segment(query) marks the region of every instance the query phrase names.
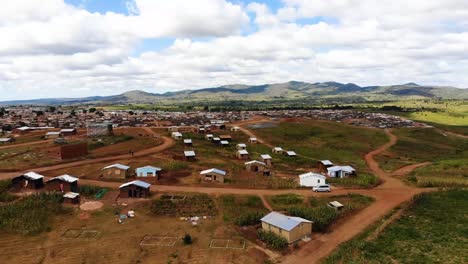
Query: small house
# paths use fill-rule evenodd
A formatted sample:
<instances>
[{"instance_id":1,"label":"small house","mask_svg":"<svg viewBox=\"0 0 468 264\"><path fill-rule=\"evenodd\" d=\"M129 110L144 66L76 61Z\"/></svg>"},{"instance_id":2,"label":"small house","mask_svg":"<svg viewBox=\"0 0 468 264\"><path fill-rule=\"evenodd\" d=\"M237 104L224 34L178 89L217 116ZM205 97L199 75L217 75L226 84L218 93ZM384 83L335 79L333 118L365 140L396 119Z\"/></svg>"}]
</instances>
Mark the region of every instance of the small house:
<instances>
[{"instance_id":1,"label":"small house","mask_svg":"<svg viewBox=\"0 0 468 264\"><path fill-rule=\"evenodd\" d=\"M196 160L196 155L195 151L184 151L184 156L185 160L189 161L193 161Z\"/></svg>"},{"instance_id":2,"label":"small house","mask_svg":"<svg viewBox=\"0 0 468 264\"><path fill-rule=\"evenodd\" d=\"M120 192L119 197L122 198L145 198L149 197L150 193L150 188L151 184L142 181L136 180L121 185L119 188Z\"/></svg>"},{"instance_id":3,"label":"small house","mask_svg":"<svg viewBox=\"0 0 468 264\"><path fill-rule=\"evenodd\" d=\"M283 153L284 150L280 147L275 147L272 149L272 153L276 154L280 154Z\"/></svg>"},{"instance_id":4,"label":"small house","mask_svg":"<svg viewBox=\"0 0 468 264\"><path fill-rule=\"evenodd\" d=\"M192 143L192 139L184 139L184 141L183 141L185 146L192 146L193 144Z\"/></svg>"},{"instance_id":5,"label":"small house","mask_svg":"<svg viewBox=\"0 0 468 264\"><path fill-rule=\"evenodd\" d=\"M252 144L257 144L258 142L257 138L253 137L249 138L248 142Z\"/></svg>"},{"instance_id":6,"label":"small house","mask_svg":"<svg viewBox=\"0 0 468 264\"><path fill-rule=\"evenodd\" d=\"M58 176L51 179L46 182L46 189L51 191L70 192L77 192L78 190L78 178L66 174L64 175Z\"/></svg>"},{"instance_id":7,"label":"small house","mask_svg":"<svg viewBox=\"0 0 468 264\"><path fill-rule=\"evenodd\" d=\"M297 217L288 216L277 212L272 212L265 216L261 220L262 224L262 228L264 231L271 232L275 233L275 234L285 238L289 242L287 243L292 243L306 237L310 237L312 233L312 224L313 222L303 218Z\"/></svg>"},{"instance_id":8,"label":"small house","mask_svg":"<svg viewBox=\"0 0 468 264\"><path fill-rule=\"evenodd\" d=\"M236 126L232 127L231 127L230 131L235 132L236 132L240 131L240 127Z\"/></svg>"},{"instance_id":9,"label":"small house","mask_svg":"<svg viewBox=\"0 0 468 264\"><path fill-rule=\"evenodd\" d=\"M78 193L72 192L68 192L63 195L63 202L67 204L79 204L80 202L80 194Z\"/></svg>"},{"instance_id":10,"label":"small house","mask_svg":"<svg viewBox=\"0 0 468 264\"><path fill-rule=\"evenodd\" d=\"M328 168L332 167L334 164L329 160L320 160L322 161L318 161L318 168L320 172L322 172L326 173Z\"/></svg>"},{"instance_id":11,"label":"small house","mask_svg":"<svg viewBox=\"0 0 468 264\"><path fill-rule=\"evenodd\" d=\"M205 170L200 173L201 176L204 181L208 181L212 182L217 181L223 183L226 175L226 173L225 171L214 168L206 170Z\"/></svg>"},{"instance_id":12,"label":"small house","mask_svg":"<svg viewBox=\"0 0 468 264\"><path fill-rule=\"evenodd\" d=\"M211 141L213 138L214 137L213 134L207 134L205 137L206 139Z\"/></svg>"},{"instance_id":13,"label":"small house","mask_svg":"<svg viewBox=\"0 0 468 264\"><path fill-rule=\"evenodd\" d=\"M74 128L71 128L67 129L62 129L60 130L60 134L65 137L70 136L76 135L77 134L77 130Z\"/></svg>"},{"instance_id":14,"label":"small house","mask_svg":"<svg viewBox=\"0 0 468 264\"><path fill-rule=\"evenodd\" d=\"M337 178L343 178L356 175L356 171L353 167L349 166L334 166L327 168L327 173L330 177Z\"/></svg>"},{"instance_id":15,"label":"small house","mask_svg":"<svg viewBox=\"0 0 468 264\"><path fill-rule=\"evenodd\" d=\"M239 150L245 150L247 148L246 144L242 143L240 143L236 145L236 148Z\"/></svg>"},{"instance_id":16,"label":"small house","mask_svg":"<svg viewBox=\"0 0 468 264\"><path fill-rule=\"evenodd\" d=\"M140 167L135 170L136 176L139 177L154 177L158 178L159 177L159 173L163 170L161 168L150 166L143 166L145 167Z\"/></svg>"},{"instance_id":17,"label":"small house","mask_svg":"<svg viewBox=\"0 0 468 264\"><path fill-rule=\"evenodd\" d=\"M261 154L263 155L260 155L262 160L267 166L271 166L272 164L272 157L270 155L266 154Z\"/></svg>"},{"instance_id":18,"label":"small house","mask_svg":"<svg viewBox=\"0 0 468 264\"><path fill-rule=\"evenodd\" d=\"M216 144L220 144L221 140L219 137L213 137L212 140L212 142Z\"/></svg>"},{"instance_id":19,"label":"small house","mask_svg":"<svg viewBox=\"0 0 468 264\"><path fill-rule=\"evenodd\" d=\"M16 177L12 179L12 187L17 190L23 189L39 189L44 187L44 181L43 183L44 176L33 172L29 172L22 175Z\"/></svg>"},{"instance_id":20,"label":"small house","mask_svg":"<svg viewBox=\"0 0 468 264\"><path fill-rule=\"evenodd\" d=\"M14 138L0 138L0 144L12 143L16 141Z\"/></svg>"},{"instance_id":21,"label":"small house","mask_svg":"<svg viewBox=\"0 0 468 264\"><path fill-rule=\"evenodd\" d=\"M326 177L323 175L311 172L310 172L308 173L307 173L299 175L299 185L305 187L312 187L320 185L326 184Z\"/></svg>"},{"instance_id":22,"label":"small house","mask_svg":"<svg viewBox=\"0 0 468 264\"><path fill-rule=\"evenodd\" d=\"M247 150L238 150L236 154L236 157L241 160L247 160L249 158L249 154Z\"/></svg>"},{"instance_id":23,"label":"small house","mask_svg":"<svg viewBox=\"0 0 468 264\"><path fill-rule=\"evenodd\" d=\"M228 142L232 141L232 137L229 135L220 135L219 137L221 141L230 141Z\"/></svg>"},{"instance_id":24,"label":"small house","mask_svg":"<svg viewBox=\"0 0 468 264\"><path fill-rule=\"evenodd\" d=\"M261 172L265 171L265 170L267 166L265 163L255 160L244 163L246 170L253 172Z\"/></svg>"},{"instance_id":25,"label":"small house","mask_svg":"<svg viewBox=\"0 0 468 264\"><path fill-rule=\"evenodd\" d=\"M130 176L130 167L125 165L119 164L114 164L105 167L101 169L103 173L102 176L105 178L120 179L124 179Z\"/></svg>"},{"instance_id":26,"label":"small house","mask_svg":"<svg viewBox=\"0 0 468 264\"><path fill-rule=\"evenodd\" d=\"M287 151L283 152L284 154L285 155L289 157L297 157L297 154L293 151Z\"/></svg>"},{"instance_id":27,"label":"small house","mask_svg":"<svg viewBox=\"0 0 468 264\"><path fill-rule=\"evenodd\" d=\"M223 147L225 147L229 146L229 141L221 140L220 143Z\"/></svg>"},{"instance_id":28,"label":"small house","mask_svg":"<svg viewBox=\"0 0 468 264\"><path fill-rule=\"evenodd\" d=\"M56 139L62 136L61 132L47 132L44 137L47 139Z\"/></svg>"},{"instance_id":29,"label":"small house","mask_svg":"<svg viewBox=\"0 0 468 264\"><path fill-rule=\"evenodd\" d=\"M182 139L183 135L179 132L172 132L171 138L172 136L172 138L177 140Z\"/></svg>"},{"instance_id":30,"label":"small house","mask_svg":"<svg viewBox=\"0 0 468 264\"><path fill-rule=\"evenodd\" d=\"M341 210L344 206L344 205L337 201L332 201L328 203L328 206L336 210Z\"/></svg>"},{"instance_id":31,"label":"small house","mask_svg":"<svg viewBox=\"0 0 468 264\"><path fill-rule=\"evenodd\" d=\"M206 129L203 127L198 127L198 133L202 133L202 134L206 132Z\"/></svg>"}]
</instances>

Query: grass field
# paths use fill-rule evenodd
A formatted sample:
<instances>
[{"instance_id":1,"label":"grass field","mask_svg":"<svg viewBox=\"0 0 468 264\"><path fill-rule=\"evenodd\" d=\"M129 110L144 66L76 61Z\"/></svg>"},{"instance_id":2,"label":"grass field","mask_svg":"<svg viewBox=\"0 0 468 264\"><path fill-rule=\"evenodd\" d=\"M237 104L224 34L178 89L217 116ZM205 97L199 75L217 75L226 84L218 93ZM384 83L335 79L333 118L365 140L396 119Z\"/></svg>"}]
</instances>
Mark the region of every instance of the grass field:
<instances>
[{"instance_id":1,"label":"grass field","mask_svg":"<svg viewBox=\"0 0 468 264\"><path fill-rule=\"evenodd\" d=\"M378 224L372 227L354 239L343 244L323 262L328 264L337 263L433 263L468 263L468 257L466 246L466 241L468 206L468 190L451 190L442 192L422 194L416 197L410 207L404 210L403 215L393 223L388 226L374 239L368 238L378 226Z\"/></svg>"},{"instance_id":2,"label":"grass field","mask_svg":"<svg viewBox=\"0 0 468 264\"><path fill-rule=\"evenodd\" d=\"M468 140L458 137L448 135L444 135L434 129L420 128L406 128L394 130L394 134L399 138L397 144L381 155L377 157L377 160L385 170L392 171L402 166L424 162L433 162L433 164L426 167L416 169L409 177L412 182L416 182L420 187L443 186L454 186L459 185L464 186L468 186L468 176L467 172L468 168Z\"/></svg>"}]
</instances>

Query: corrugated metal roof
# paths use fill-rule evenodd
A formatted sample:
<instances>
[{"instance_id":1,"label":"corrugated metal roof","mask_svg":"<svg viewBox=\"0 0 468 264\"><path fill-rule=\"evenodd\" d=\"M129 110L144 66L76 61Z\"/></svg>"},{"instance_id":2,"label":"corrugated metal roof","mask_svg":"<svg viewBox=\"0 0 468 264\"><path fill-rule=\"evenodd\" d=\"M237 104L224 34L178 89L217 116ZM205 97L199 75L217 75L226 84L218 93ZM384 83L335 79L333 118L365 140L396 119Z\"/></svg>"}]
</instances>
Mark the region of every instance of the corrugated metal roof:
<instances>
[{"instance_id":1,"label":"corrugated metal roof","mask_svg":"<svg viewBox=\"0 0 468 264\"><path fill-rule=\"evenodd\" d=\"M322 160L321 163L325 165L333 165L333 163L329 160Z\"/></svg>"},{"instance_id":2,"label":"corrugated metal roof","mask_svg":"<svg viewBox=\"0 0 468 264\"><path fill-rule=\"evenodd\" d=\"M192 143L192 140L190 139L184 139L184 143L188 144Z\"/></svg>"},{"instance_id":3,"label":"corrugated metal roof","mask_svg":"<svg viewBox=\"0 0 468 264\"><path fill-rule=\"evenodd\" d=\"M287 153L286 151L287 155L292 156L296 156L297 154L293 151L287 151Z\"/></svg>"},{"instance_id":4,"label":"corrugated metal roof","mask_svg":"<svg viewBox=\"0 0 468 264\"><path fill-rule=\"evenodd\" d=\"M270 155L266 154L262 154L261 157L263 159L272 159L272 157Z\"/></svg>"},{"instance_id":5,"label":"corrugated metal roof","mask_svg":"<svg viewBox=\"0 0 468 264\"><path fill-rule=\"evenodd\" d=\"M110 165L103 168L102 170L113 168L116 168L124 170L127 170L131 167L121 164L117 163L117 164Z\"/></svg>"},{"instance_id":6,"label":"corrugated metal roof","mask_svg":"<svg viewBox=\"0 0 468 264\"><path fill-rule=\"evenodd\" d=\"M318 177L322 179L326 179L327 178L323 175L316 173L311 172L307 173L299 175L299 178L303 179L302 178L314 177Z\"/></svg>"},{"instance_id":7,"label":"corrugated metal roof","mask_svg":"<svg viewBox=\"0 0 468 264\"><path fill-rule=\"evenodd\" d=\"M128 182L124 184L123 184L118 188L121 188L132 185L135 185L139 187L146 188L148 188L152 185L150 184L139 180L135 180L135 181Z\"/></svg>"},{"instance_id":8,"label":"corrugated metal roof","mask_svg":"<svg viewBox=\"0 0 468 264\"><path fill-rule=\"evenodd\" d=\"M256 160L252 160L254 161L250 161L243 164L246 165L255 164L259 164L265 166L267 165L263 162L258 161Z\"/></svg>"},{"instance_id":9,"label":"corrugated metal roof","mask_svg":"<svg viewBox=\"0 0 468 264\"><path fill-rule=\"evenodd\" d=\"M79 193L69 192L65 193L63 196L64 198L68 198L73 199L79 196Z\"/></svg>"},{"instance_id":10,"label":"corrugated metal roof","mask_svg":"<svg viewBox=\"0 0 468 264\"><path fill-rule=\"evenodd\" d=\"M78 178L65 174L65 175L58 176L51 179L48 181L57 180L55 179L60 180L71 183L78 181Z\"/></svg>"},{"instance_id":11,"label":"corrugated metal roof","mask_svg":"<svg viewBox=\"0 0 468 264\"><path fill-rule=\"evenodd\" d=\"M140 167L135 170L138 172L146 172L150 171L148 172L155 171L161 171L162 169L157 167L149 166L143 166L145 167Z\"/></svg>"},{"instance_id":12,"label":"corrugated metal roof","mask_svg":"<svg viewBox=\"0 0 468 264\"><path fill-rule=\"evenodd\" d=\"M184 155L187 156L196 156L195 151L184 151Z\"/></svg>"},{"instance_id":13,"label":"corrugated metal roof","mask_svg":"<svg viewBox=\"0 0 468 264\"><path fill-rule=\"evenodd\" d=\"M34 172L29 172L22 175L25 176L25 177L30 179L35 180L39 179L44 178L44 176L36 173Z\"/></svg>"},{"instance_id":14,"label":"corrugated metal roof","mask_svg":"<svg viewBox=\"0 0 468 264\"><path fill-rule=\"evenodd\" d=\"M327 171L330 172L342 171L349 172L353 172L356 170L353 167L349 166L335 166L327 168Z\"/></svg>"},{"instance_id":15,"label":"corrugated metal roof","mask_svg":"<svg viewBox=\"0 0 468 264\"><path fill-rule=\"evenodd\" d=\"M295 217L287 216L277 212L272 212L262 218L261 221L262 221L280 228L287 231L291 231L293 229L301 223L311 223L311 221L299 217Z\"/></svg>"},{"instance_id":16,"label":"corrugated metal roof","mask_svg":"<svg viewBox=\"0 0 468 264\"><path fill-rule=\"evenodd\" d=\"M238 153L242 155L248 155L248 151L246 150L238 150Z\"/></svg>"},{"instance_id":17,"label":"corrugated metal roof","mask_svg":"<svg viewBox=\"0 0 468 264\"><path fill-rule=\"evenodd\" d=\"M207 174L212 173L216 173L222 175L226 175L226 172L222 170L214 168L206 170L200 172L200 174L204 175Z\"/></svg>"},{"instance_id":18,"label":"corrugated metal roof","mask_svg":"<svg viewBox=\"0 0 468 264\"><path fill-rule=\"evenodd\" d=\"M227 141L221 141L220 143L223 145L229 145L229 142Z\"/></svg>"}]
</instances>

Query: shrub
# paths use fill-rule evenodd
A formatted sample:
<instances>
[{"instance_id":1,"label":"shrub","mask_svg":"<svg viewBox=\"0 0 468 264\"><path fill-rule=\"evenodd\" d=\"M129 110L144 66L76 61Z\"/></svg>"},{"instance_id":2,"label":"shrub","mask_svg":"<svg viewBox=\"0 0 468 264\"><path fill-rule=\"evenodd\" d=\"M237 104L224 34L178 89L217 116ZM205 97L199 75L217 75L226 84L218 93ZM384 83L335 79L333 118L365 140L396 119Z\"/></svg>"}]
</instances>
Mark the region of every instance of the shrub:
<instances>
[{"instance_id":1,"label":"shrub","mask_svg":"<svg viewBox=\"0 0 468 264\"><path fill-rule=\"evenodd\" d=\"M298 206L288 208L288 214L299 217L304 218L308 220L313 221L313 229L317 231L322 231L320 232L326 231L332 222L334 220L339 216L336 210L325 205L314 208L302 207L296 207Z\"/></svg>"},{"instance_id":2,"label":"shrub","mask_svg":"<svg viewBox=\"0 0 468 264\"><path fill-rule=\"evenodd\" d=\"M281 250L285 249L288 245L288 241L285 238L278 235L270 231L265 231L261 229L257 232L259 239L266 243L269 247L275 250Z\"/></svg>"},{"instance_id":3,"label":"shrub","mask_svg":"<svg viewBox=\"0 0 468 264\"><path fill-rule=\"evenodd\" d=\"M90 185L80 185L79 190L80 188L80 194L84 196L89 196L87 197L95 196L102 188L98 186Z\"/></svg>"},{"instance_id":4,"label":"shrub","mask_svg":"<svg viewBox=\"0 0 468 264\"><path fill-rule=\"evenodd\" d=\"M187 234L183 237L183 241L185 245L189 245L193 243L192 238L189 234Z\"/></svg>"},{"instance_id":5,"label":"shrub","mask_svg":"<svg viewBox=\"0 0 468 264\"><path fill-rule=\"evenodd\" d=\"M264 215L264 213L260 212L248 212L250 213L245 213L239 216L236 220L236 224L240 226L244 226L253 225L259 224L261 222L260 220Z\"/></svg>"}]
</instances>

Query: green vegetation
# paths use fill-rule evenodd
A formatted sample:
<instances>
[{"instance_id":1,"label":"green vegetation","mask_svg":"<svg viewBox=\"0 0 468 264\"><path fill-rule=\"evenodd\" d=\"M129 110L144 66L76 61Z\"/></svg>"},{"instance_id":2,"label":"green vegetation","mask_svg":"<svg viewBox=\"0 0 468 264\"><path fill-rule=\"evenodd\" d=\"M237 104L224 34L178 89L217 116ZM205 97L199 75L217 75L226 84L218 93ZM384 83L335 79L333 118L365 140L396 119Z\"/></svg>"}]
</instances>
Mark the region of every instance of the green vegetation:
<instances>
[{"instance_id":1,"label":"green vegetation","mask_svg":"<svg viewBox=\"0 0 468 264\"><path fill-rule=\"evenodd\" d=\"M287 210L287 208L294 205L303 204L304 200L305 199L301 196L296 194L279 194L281 195L277 195L269 197L268 196L268 200L273 209L278 211L282 211Z\"/></svg>"},{"instance_id":2,"label":"green vegetation","mask_svg":"<svg viewBox=\"0 0 468 264\"><path fill-rule=\"evenodd\" d=\"M17 196L13 195L9 193L8 192L11 186L11 180L1 180L0 183L0 202L9 202L13 201L17 199Z\"/></svg>"},{"instance_id":3,"label":"green vegetation","mask_svg":"<svg viewBox=\"0 0 468 264\"><path fill-rule=\"evenodd\" d=\"M203 194L191 194L187 195L185 199L177 199L171 200L162 198L152 200L150 208L151 212L156 215L167 216L176 216L180 217L197 216L213 216L217 214L217 208L213 199L209 195Z\"/></svg>"},{"instance_id":4,"label":"green vegetation","mask_svg":"<svg viewBox=\"0 0 468 264\"><path fill-rule=\"evenodd\" d=\"M464 139L459 137L449 135L445 135L434 129L422 128L406 128L393 131L398 138L397 143L377 159L384 169L392 171L402 166L407 165L430 161L434 164L425 167L419 168L412 172L408 179L413 182L422 187L445 186L445 187L456 186L468 186L468 161L468 139Z\"/></svg>"},{"instance_id":5,"label":"green vegetation","mask_svg":"<svg viewBox=\"0 0 468 264\"><path fill-rule=\"evenodd\" d=\"M6 205L0 207L0 229L9 232L18 233L28 235L33 235L50 230L52 220L54 215L64 214L69 211L62 206L62 195L59 193L41 193L22 198L22 199L14 203Z\"/></svg>"},{"instance_id":6,"label":"green vegetation","mask_svg":"<svg viewBox=\"0 0 468 264\"><path fill-rule=\"evenodd\" d=\"M257 232L259 239L266 243L268 247L269 247L275 250L282 250L288 247L288 241L283 237L276 234L270 231L265 231L261 229L260 228Z\"/></svg>"},{"instance_id":7,"label":"green vegetation","mask_svg":"<svg viewBox=\"0 0 468 264\"><path fill-rule=\"evenodd\" d=\"M264 140L271 143L276 146L280 146L288 150L294 150L300 157L290 160L283 155L279 155L271 154L275 165L275 169L286 171L290 173L302 173L307 169L316 167L318 160L328 159L337 164L349 164L358 169L358 174L371 174L362 157L368 152L387 142L388 138L382 130L362 128L344 124L318 121L301 121L299 122L283 122L274 127L263 128L255 129L255 133ZM363 176L360 178L355 179L355 185L359 186L370 185L375 185L377 180L367 176ZM282 163L289 164L293 166L281 167ZM341 185L341 181L337 180L334 184ZM349 181L342 181L346 185L350 185Z\"/></svg>"},{"instance_id":8,"label":"green vegetation","mask_svg":"<svg viewBox=\"0 0 468 264\"><path fill-rule=\"evenodd\" d=\"M220 208L223 213L223 218L225 222L232 222L240 226L254 225L260 223L260 219L265 215L267 211L264 207L260 197L252 195L239 196L229 195L223 195L218 199Z\"/></svg>"},{"instance_id":9,"label":"green vegetation","mask_svg":"<svg viewBox=\"0 0 468 264\"><path fill-rule=\"evenodd\" d=\"M327 183L333 185L341 186L346 187L371 188L377 186L380 182L379 178L374 175L364 174L361 174L361 173L354 177L342 178L327 178Z\"/></svg>"},{"instance_id":10,"label":"green vegetation","mask_svg":"<svg viewBox=\"0 0 468 264\"><path fill-rule=\"evenodd\" d=\"M103 189L102 187L91 185L80 185L79 190L80 188L80 194L87 197L92 197L96 195L97 193Z\"/></svg>"},{"instance_id":11,"label":"green vegetation","mask_svg":"<svg viewBox=\"0 0 468 264\"><path fill-rule=\"evenodd\" d=\"M451 263L466 263L468 259L466 251L467 222L466 217L468 213L468 190L449 190L441 192L420 194L415 198L413 204L405 210L402 217L390 225L375 239L369 239L369 235L373 234L378 225L374 226L354 239L343 244L323 262L328 264L337 263Z\"/></svg>"},{"instance_id":12,"label":"green vegetation","mask_svg":"<svg viewBox=\"0 0 468 264\"><path fill-rule=\"evenodd\" d=\"M302 207L304 206L298 207L292 207L288 208L288 214L294 216L301 217L308 220L313 221L313 227L314 231L323 232L327 230L329 226L333 223L333 221L337 219L339 215L339 212L332 208L325 205L314 208Z\"/></svg>"}]
</instances>

